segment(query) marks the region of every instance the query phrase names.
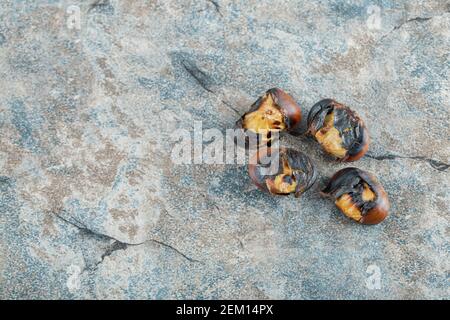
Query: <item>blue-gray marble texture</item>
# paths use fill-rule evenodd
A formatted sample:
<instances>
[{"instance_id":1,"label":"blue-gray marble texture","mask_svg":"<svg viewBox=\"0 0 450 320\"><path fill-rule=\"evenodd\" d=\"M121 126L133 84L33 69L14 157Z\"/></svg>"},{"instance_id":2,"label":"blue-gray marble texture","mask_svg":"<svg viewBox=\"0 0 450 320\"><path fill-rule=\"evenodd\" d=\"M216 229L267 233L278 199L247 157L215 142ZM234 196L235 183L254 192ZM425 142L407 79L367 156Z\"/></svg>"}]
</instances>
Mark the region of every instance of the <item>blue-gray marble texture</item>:
<instances>
[{"instance_id":1,"label":"blue-gray marble texture","mask_svg":"<svg viewBox=\"0 0 450 320\"><path fill-rule=\"evenodd\" d=\"M0 299L254 299L450 299L449 157L450 65L450 2L445 0L317 0L208 0L1 0L0 13ZM347 164L337 163L324 155L316 143L304 137L284 136L283 143L308 153L320 170L321 182L300 198L274 197L254 189L243 165L175 165L170 158L175 143L171 134L178 129L192 130L194 121L202 121L203 128L229 129L257 97L270 87L279 87L291 94L307 113L311 105L323 98L333 98L352 107L365 119L372 139L369 155L350 165L375 173L389 194L392 206L390 217L377 226L364 226L350 221L316 191L325 178Z\"/></svg>"}]
</instances>

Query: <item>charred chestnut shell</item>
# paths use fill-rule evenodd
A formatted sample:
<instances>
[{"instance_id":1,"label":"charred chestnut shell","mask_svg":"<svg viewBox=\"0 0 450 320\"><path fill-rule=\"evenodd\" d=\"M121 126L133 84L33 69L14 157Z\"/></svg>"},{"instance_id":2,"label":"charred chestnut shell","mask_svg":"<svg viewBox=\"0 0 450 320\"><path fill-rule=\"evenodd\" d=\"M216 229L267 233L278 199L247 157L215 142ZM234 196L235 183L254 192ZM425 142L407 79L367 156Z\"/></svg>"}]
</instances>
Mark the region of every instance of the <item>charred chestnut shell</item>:
<instances>
[{"instance_id":1,"label":"charred chestnut shell","mask_svg":"<svg viewBox=\"0 0 450 320\"><path fill-rule=\"evenodd\" d=\"M270 149L266 148L259 151L249 165L249 174L251 179L258 188L269 193L279 195L286 195L293 194L298 197L315 183L317 176L316 170L310 158L303 153L290 148ZM277 171L267 174L269 165L268 157L278 162Z\"/></svg>"},{"instance_id":2,"label":"charred chestnut shell","mask_svg":"<svg viewBox=\"0 0 450 320\"><path fill-rule=\"evenodd\" d=\"M274 132L292 131L300 124L301 118L301 109L291 96L286 93L282 90L277 88L273 88L268 90L265 94L252 104L248 112L243 115L236 123L235 129L243 129L246 135L256 135L258 146L269 146L274 140ZM248 136L245 141L248 148Z\"/></svg>"},{"instance_id":3,"label":"charred chestnut shell","mask_svg":"<svg viewBox=\"0 0 450 320\"><path fill-rule=\"evenodd\" d=\"M353 111L348 107L331 99L324 99L315 104L309 112L307 121L308 131L321 145L326 152L342 161L354 161L359 159L367 152L369 144L369 136L368 131L362 119Z\"/></svg>"},{"instance_id":4,"label":"charred chestnut shell","mask_svg":"<svg viewBox=\"0 0 450 320\"><path fill-rule=\"evenodd\" d=\"M355 168L346 168L337 172L330 180L326 188L322 190L322 194L334 198L336 206L348 217L363 224L376 224L381 222L387 217L390 205L387 194L382 186L373 175L365 171Z\"/></svg>"}]
</instances>

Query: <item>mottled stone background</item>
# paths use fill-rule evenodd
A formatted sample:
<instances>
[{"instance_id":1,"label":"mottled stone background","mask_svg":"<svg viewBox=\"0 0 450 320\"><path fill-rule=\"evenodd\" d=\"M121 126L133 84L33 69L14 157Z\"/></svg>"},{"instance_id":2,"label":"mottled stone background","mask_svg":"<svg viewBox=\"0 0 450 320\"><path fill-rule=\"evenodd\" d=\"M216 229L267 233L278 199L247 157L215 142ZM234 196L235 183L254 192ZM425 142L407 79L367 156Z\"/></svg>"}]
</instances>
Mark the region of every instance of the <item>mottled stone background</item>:
<instances>
[{"instance_id":1,"label":"mottled stone background","mask_svg":"<svg viewBox=\"0 0 450 320\"><path fill-rule=\"evenodd\" d=\"M4 299L81 299L274 298L279 299L450 298L449 187L450 1L339 0L329 1L129 0L77 1L37 0L1 0L0 11L0 297ZM330 201L317 195L317 187L300 198L272 197L254 189L243 165L173 165L169 156L175 143L170 137L177 128L191 130L195 120L203 121L203 128L228 129L258 96L274 85L284 89L296 99L306 113L315 102L328 96L351 106L365 119L373 139L369 155L354 165L376 174L389 194L392 205L391 216L379 226L361 226L343 217ZM309 138L284 136L283 143L307 152L316 163L323 179L346 165L334 163ZM373 270L380 270L380 289L366 286Z\"/></svg>"}]
</instances>

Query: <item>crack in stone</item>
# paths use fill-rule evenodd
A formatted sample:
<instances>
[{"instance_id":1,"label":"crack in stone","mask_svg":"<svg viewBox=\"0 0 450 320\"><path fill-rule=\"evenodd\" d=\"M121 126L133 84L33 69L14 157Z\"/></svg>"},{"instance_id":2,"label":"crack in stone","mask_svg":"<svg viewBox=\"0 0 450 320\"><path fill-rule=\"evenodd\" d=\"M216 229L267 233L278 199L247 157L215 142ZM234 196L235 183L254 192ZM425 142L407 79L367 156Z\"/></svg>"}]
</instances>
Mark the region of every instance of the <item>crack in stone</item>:
<instances>
[{"instance_id":1,"label":"crack in stone","mask_svg":"<svg viewBox=\"0 0 450 320\"><path fill-rule=\"evenodd\" d=\"M390 31L381 37L380 38L377 42L380 42L388 36L393 32L402 28L403 26L412 22L417 22L421 23L427 21L428 21L436 17L443 16L441 15L434 15L436 16L424 17L420 17L420 16L408 19L396 26ZM445 12L448 13L448 12L449 11Z\"/></svg>"},{"instance_id":2,"label":"crack in stone","mask_svg":"<svg viewBox=\"0 0 450 320\"><path fill-rule=\"evenodd\" d=\"M397 26L394 27L391 32L400 29L404 25L413 22L419 22L419 23L427 21L432 19L434 17L414 17L416 18L411 18L406 20Z\"/></svg>"},{"instance_id":3,"label":"crack in stone","mask_svg":"<svg viewBox=\"0 0 450 320\"><path fill-rule=\"evenodd\" d=\"M103 263L105 258L111 256L114 252L122 250L126 250L132 246L139 246L151 242L156 243L162 246L170 249L180 255L187 260L192 263L203 263L202 261L194 259L188 256L179 250L172 246L159 240L154 239L150 239L139 243L129 243L121 241L115 238L105 234L94 231L90 229L84 224L72 217L73 220L77 221L77 224L65 218L59 214L55 214L56 217L78 229L88 235L94 236L98 238L102 238L108 240L114 240L114 242L102 253L100 261L99 261L92 266L87 266L83 269L82 273L86 271L94 271Z\"/></svg>"},{"instance_id":4,"label":"crack in stone","mask_svg":"<svg viewBox=\"0 0 450 320\"><path fill-rule=\"evenodd\" d=\"M182 66L195 81L196 83L206 91L214 95L220 99L222 103L234 111L238 115L242 114L210 87L213 85L213 79L206 73L198 68L196 64L187 57L186 56L175 53L173 57L180 57L178 61Z\"/></svg>"},{"instance_id":5,"label":"crack in stone","mask_svg":"<svg viewBox=\"0 0 450 320\"><path fill-rule=\"evenodd\" d=\"M211 82L210 78L206 73L201 70L193 63L189 61L185 60L184 59L181 63L186 71L187 71L204 90L217 96L216 92L210 88L210 82ZM224 104L231 109L238 115L240 115L240 112L236 109L229 103L221 98L222 103Z\"/></svg>"},{"instance_id":6,"label":"crack in stone","mask_svg":"<svg viewBox=\"0 0 450 320\"><path fill-rule=\"evenodd\" d=\"M192 78L194 78L199 85L205 90L209 92L214 94L214 91L209 88L210 84L209 76L201 70L194 64L186 61L187 60L185 60L181 62L185 70L190 74Z\"/></svg>"},{"instance_id":7,"label":"crack in stone","mask_svg":"<svg viewBox=\"0 0 450 320\"><path fill-rule=\"evenodd\" d=\"M109 0L95 0L94 2L89 5L89 9L88 9L87 13L89 13L93 10L98 8L100 9L104 8L108 6L110 6Z\"/></svg>"},{"instance_id":8,"label":"crack in stone","mask_svg":"<svg viewBox=\"0 0 450 320\"><path fill-rule=\"evenodd\" d=\"M201 261L194 259L188 256L180 251L174 247L161 241L155 239L151 239L147 241L149 241L153 242L170 249L175 252L182 256L189 261L195 263L202 263Z\"/></svg>"},{"instance_id":9,"label":"crack in stone","mask_svg":"<svg viewBox=\"0 0 450 320\"><path fill-rule=\"evenodd\" d=\"M85 270L93 270L97 269L98 266L103 263L105 258L110 256L116 251L122 250L126 250L129 246L129 244L123 242L117 241L115 241L107 248L101 256L101 260L96 263L93 267L86 267Z\"/></svg>"},{"instance_id":10,"label":"crack in stone","mask_svg":"<svg viewBox=\"0 0 450 320\"><path fill-rule=\"evenodd\" d=\"M95 231L87 227L85 224L73 217L70 218L75 221L77 222L70 221L70 220L65 218L59 214L53 214L61 220L69 224L78 229L82 232L87 235L96 237L100 239L109 240L113 240L116 242L121 242L121 241L115 238L105 234L98 232Z\"/></svg>"},{"instance_id":11,"label":"crack in stone","mask_svg":"<svg viewBox=\"0 0 450 320\"><path fill-rule=\"evenodd\" d=\"M450 166L450 165L440 161L422 156L407 156L391 154L376 155L369 153L365 155L369 158L381 161L385 160L404 159L409 159L423 161L427 162L431 165L430 166L439 171L446 171Z\"/></svg>"},{"instance_id":12,"label":"crack in stone","mask_svg":"<svg viewBox=\"0 0 450 320\"><path fill-rule=\"evenodd\" d=\"M223 17L222 13L220 9L221 9L220 5L214 0L206 0L209 2L213 5L216 11L219 15Z\"/></svg>"}]
</instances>

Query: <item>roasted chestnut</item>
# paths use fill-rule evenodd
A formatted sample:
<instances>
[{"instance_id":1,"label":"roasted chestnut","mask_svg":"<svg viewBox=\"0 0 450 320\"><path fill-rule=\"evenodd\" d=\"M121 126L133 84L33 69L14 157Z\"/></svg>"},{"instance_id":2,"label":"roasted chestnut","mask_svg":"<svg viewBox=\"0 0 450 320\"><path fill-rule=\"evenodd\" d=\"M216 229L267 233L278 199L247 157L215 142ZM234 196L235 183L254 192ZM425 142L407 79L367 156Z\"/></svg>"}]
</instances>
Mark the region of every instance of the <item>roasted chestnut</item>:
<instances>
[{"instance_id":1,"label":"roasted chestnut","mask_svg":"<svg viewBox=\"0 0 450 320\"><path fill-rule=\"evenodd\" d=\"M368 131L362 119L352 110L348 107L331 99L324 99L315 104L309 112L307 121L308 129L308 133L315 137L325 151L329 154L335 157L341 161L354 161L359 159L367 152L369 144L369 136Z\"/></svg>"},{"instance_id":2,"label":"roasted chestnut","mask_svg":"<svg viewBox=\"0 0 450 320\"><path fill-rule=\"evenodd\" d=\"M316 170L310 158L301 152L290 148L283 148L272 149L268 148L260 149L250 161L248 170L251 179L259 189L277 195L287 195L292 193L297 197L310 188L315 183L317 176Z\"/></svg>"},{"instance_id":3,"label":"roasted chestnut","mask_svg":"<svg viewBox=\"0 0 450 320\"><path fill-rule=\"evenodd\" d=\"M335 199L335 204L346 216L363 224L378 224L386 218L390 206L387 194L382 186L373 175L357 168L350 167L341 170L334 174L325 188L321 193L326 196L329 196Z\"/></svg>"},{"instance_id":4,"label":"roasted chestnut","mask_svg":"<svg viewBox=\"0 0 450 320\"><path fill-rule=\"evenodd\" d=\"M292 131L300 124L301 118L301 109L291 96L286 93L282 90L277 88L273 88L268 90L265 94L252 104L249 111L242 116L236 123L236 129L243 129L247 136L246 145L248 148L248 136L254 135L257 136L257 146L270 146L281 131Z\"/></svg>"}]
</instances>

